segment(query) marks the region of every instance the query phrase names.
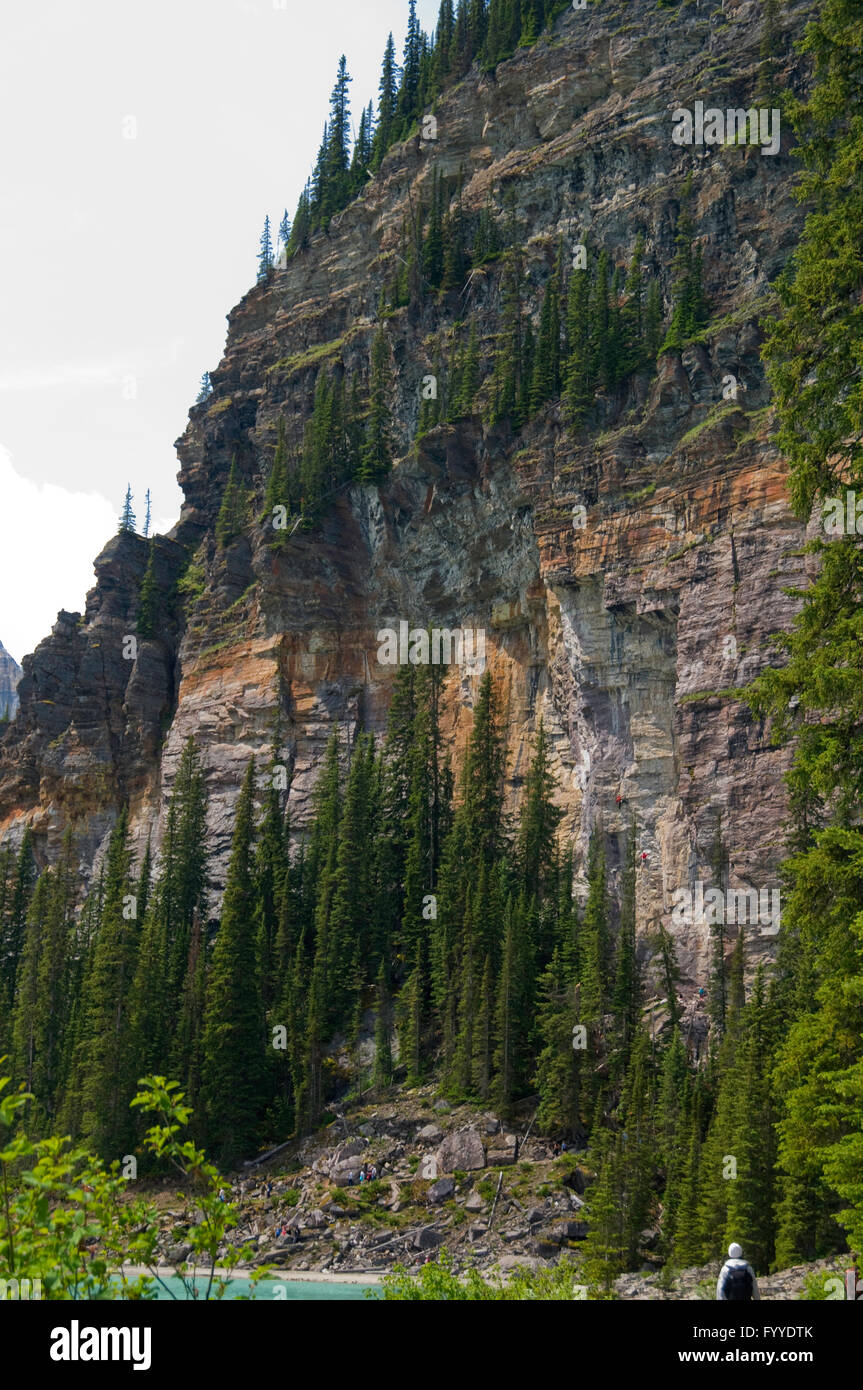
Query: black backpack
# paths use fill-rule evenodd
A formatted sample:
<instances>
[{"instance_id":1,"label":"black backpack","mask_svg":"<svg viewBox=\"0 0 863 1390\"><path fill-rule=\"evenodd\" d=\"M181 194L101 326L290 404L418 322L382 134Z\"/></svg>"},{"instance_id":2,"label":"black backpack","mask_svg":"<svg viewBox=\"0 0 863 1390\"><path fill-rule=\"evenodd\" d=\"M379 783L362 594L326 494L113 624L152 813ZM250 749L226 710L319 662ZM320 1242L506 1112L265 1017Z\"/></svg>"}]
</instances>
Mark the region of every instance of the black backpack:
<instances>
[{"instance_id":1,"label":"black backpack","mask_svg":"<svg viewBox=\"0 0 863 1390\"><path fill-rule=\"evenodd\" d=\"M739 1264L730 1266L727 1271L723 1287L726 1301L747 1301L752 1299L753 1293L752 1273L748 1265Z\"/></svg>"}]
</instances>

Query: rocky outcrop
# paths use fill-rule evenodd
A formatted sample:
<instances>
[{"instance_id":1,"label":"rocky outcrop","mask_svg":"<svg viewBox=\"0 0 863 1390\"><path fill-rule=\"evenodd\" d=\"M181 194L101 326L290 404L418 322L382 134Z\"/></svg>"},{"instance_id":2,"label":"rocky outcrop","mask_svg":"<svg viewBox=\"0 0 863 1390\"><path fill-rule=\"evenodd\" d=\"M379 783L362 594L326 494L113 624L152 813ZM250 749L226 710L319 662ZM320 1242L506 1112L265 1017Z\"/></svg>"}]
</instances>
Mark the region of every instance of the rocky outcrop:
<instances>
[{"instance_id":1,"label":"rocky outcrop","mask_svg":"<svg viewBox=\"0 0 863 1390\"><path fill-rule=\"evenodd\" d=\"M445 1173L451 1173L462 1170L469 1171L483 1168L486 1162L484 1149L478 1131L473 1127L447 1135L436 1154L438 1167Z\"/></svg>"},{"instance_id":2,"label":"rocky outcrop","mask_svg":"<svg viewBox=\"0 0 863 1390\"><path fill-rule=\"evenodd\" d=\"M269 754L278 710L293 825L300 834L330 729L383 731L394 669L378 664L376 631L399 623L483 629L506 725L509 805L516 808L539 718L550 735L566 839L576 848L580 893L588 834L600 815L608 836L610 873L618 876L628 826L635 820L639 838L638 920L642 954L649 962L653 927L663 921L674 934L697 1037L696 988L707 972L708 926L673 919L674 892L710 882L713 844L722 835L730 887L773 886L782 852L787 756L732 692L775 657L769 635L792 621L794 602L783 591L806 580L805 531L788 509L785 464L774 447L757 323L801 226L787 132L775 157L750 146L679 147L671 140L671 111L697 102L748 107L759 85L761 5L697 0L681 15L647 0L614 1L561 15L553 33L488 74L473 73L439 102L437 140L413 139L391 150L370 186L306 251L247 294L230 315L227 345L209 400L193 407L178 448L185 505L176 531L155 543L164 607L157 640L139 640L134 658L124 656L124 639L134 632L146 543L116 536L96 562L97 581L83 615L61 614L53 632L24 663L19 717L0 739L0 837L18 838L30 822L41 859L51 859L65 824L72 823L89 864L126 799L138 848L158 830L184 742L193 733L202 749L210 797L214 896L222 885L236 796L250 754ZM412 449L423 376L433 368L432 337L466 314L477 327L486 364L499 326L500 270L479 267L458 304L444 298L399 311L387 321L397 372L393 403L400 458L385 486L342 490L316 532L298 531L276 552L263 525L220 552L213 531L232 458L259 496L281 417L296 452L320 362L365 367L382 287L395 265L404 215L429 188L433 168L464 181L464 213L476 217L488 198L513 204L526 254L522 290L538 322L541 293L557 248L589 237L626 262L641 231L647 268L669 294L681 184L690 172L712 325L683 351L664 354L657 373L597 401L598 427L575 435L552 405L517 437L474 420L434 430ZM469 730L477 675L450 667L444 698L444 735L457 762ZM790 46L812 5L783 5L779 82L799 92L806 72ZM773 952L773 935L750 929L750 965Z\"/></svg>"},{"instance_id":3,"label":"rocky outcrop","mask_svg":"<svg viewBox=\"0 0 863 1390\"><path fill-rule=\"evenodd\" d=\"M18 708L17 687L22 674L21 668L0 642L0 718L13 718Z\"/></svg>"}]
</instances>

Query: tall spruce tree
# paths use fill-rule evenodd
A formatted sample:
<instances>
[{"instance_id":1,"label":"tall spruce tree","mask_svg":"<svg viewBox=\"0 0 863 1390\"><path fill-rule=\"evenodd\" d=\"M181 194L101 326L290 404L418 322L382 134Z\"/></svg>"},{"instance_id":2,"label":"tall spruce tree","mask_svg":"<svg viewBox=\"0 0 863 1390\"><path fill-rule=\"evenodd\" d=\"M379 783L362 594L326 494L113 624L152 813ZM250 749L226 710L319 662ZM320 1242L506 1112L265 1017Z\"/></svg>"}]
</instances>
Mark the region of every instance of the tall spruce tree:
<instances>
[{"instance_id":1,"label":"tall spruce tree","mask_svg":"<svg viewBox=\"0 0 863 1390\"><path fill-rule=\"evenodd\" d=\"M207 987L204 1019L202 1088L205 1102L208 1142L223 1162L235 1161L253 1150L260 1136L260 1123L265 1081L264 1022L255 938L255 895L252 845L254 830L253 805L255 767L253 758L249 764L236 808L230 861Z\"/></svg>"},{"instance_id":2,"label":"tall spruce tree","mask_svg":"<svg viewBox=\"0 0 863 1390\"><path fill-rule=\"evenodd\" d=\"M129 814L124 806L112 831L107 851L100 919L82 986L81 1011L64 1120L103 1157L120 1158L132 1142L133 1128L129 1106L135 1083L128 1028L130 991L137 957L140 926L130 875L130 853L127 842Z\"/></svg>"},{"instance_id":3,"label":"tall spruce tree","mask_svg":"<svg viewBox=\"0 0 863 1390\"><path fill-rule=\"evenodd\" d=\"M370 367L369 406L365 440L357 476L358 481L364 484L380 483L391 469L393 444L392 437L391 411L389 398L391 385L390 368L390 348L387 334L381 324L372 343Z\"/></svg>"}]
</instances>

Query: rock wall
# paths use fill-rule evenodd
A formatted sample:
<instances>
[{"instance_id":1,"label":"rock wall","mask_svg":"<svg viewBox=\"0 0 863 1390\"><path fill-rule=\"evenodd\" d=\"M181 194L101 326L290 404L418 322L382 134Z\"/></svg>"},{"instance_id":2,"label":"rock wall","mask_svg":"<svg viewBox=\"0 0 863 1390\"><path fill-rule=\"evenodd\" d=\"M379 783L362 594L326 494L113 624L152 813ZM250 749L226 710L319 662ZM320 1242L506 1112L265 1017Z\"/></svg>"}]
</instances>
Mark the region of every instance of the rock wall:
<instances>
[{"instance_id":1,"label":"rock wall","mask_svg":"<svg viewBox=\"0 0 863 1390\"><path fill-rule=\"evenodd\" d=\"M123 638L133 632L146 543L121 534L102 551L84 616L64 614L24 667L19 719L0 741L0 836L18 837L30 821L41 857L51 858L65 823L73 822L89 863L126 798L138 845L158 831L184 740L193 733L202 747L211 798L214 894L223 880L234 805L248 756L277 749L290 770L293 824L302 829L324 746L336 720L349 741L359 726L383 730L394 668L378 663L376 631L399 624L484 629L507 731L509 803L517 807L539 717L551 734L566 836L583 864L590 827L602 817L615 876L633 816L643 857L638 884L639 931L645 956L659 920L674 931L689 992L706 976L708 927L673 919L674 891L715 880L710 860L718 831L727 857L727 887L774 885L782 851L787 757L732 693L774 657L769 634L791 623L795 606L782 590L805 580L804 531L787 506L785 465L772 445L769 395L759 357L759 316L770 308L769 287L799 235L802 213L793 199L789 130L773 157L757 147L679 147L670 138L675 107L752 105L762 79L760 4L695 2L676 9L611 2L563 15L553 32L487 76L474 71L437 105L437 139L395 146L367 190L300 254L230 312L228 341L209 401L193 407L178 449L185 503L176 531L156 543L164 604L158 640L139 641L134 659L123 656ZM320 362L366 365L382 286L393 270L403 219L429 186L433 168L463 179L466 214L512 200L526 249L523 288L536 317L557 246L589 238L626 263L641 230L648 273L660 276L668 307L681 183L690 172L712 322L684 351L664 354L657 373L597 402L598 427L575 435L553 404L517 436L474 420L434 430L413 449L422 377L433 368L431 337L462 315L478 327L486 367L501 313L499 267L475 270L465 294L397 311L388 324L397 372L393 405L401 458L383 487L341 491L317 532L295 531L283 552L270 550L263 526L220 553L213 531L232 458L259 494L283 415L290 449L298 450ZM469 729L478 676L453 666L446 682L445 734L457 762ZM782 6L779 81L785 91L801 91L806 70L792 48L812 4ZM175 600L171 590L192 554L202 583ZM751 928L750 964L773 951L773 936ZM729 375L740 384L736 399L726 398Z\"/></svg>"}]
</instances>

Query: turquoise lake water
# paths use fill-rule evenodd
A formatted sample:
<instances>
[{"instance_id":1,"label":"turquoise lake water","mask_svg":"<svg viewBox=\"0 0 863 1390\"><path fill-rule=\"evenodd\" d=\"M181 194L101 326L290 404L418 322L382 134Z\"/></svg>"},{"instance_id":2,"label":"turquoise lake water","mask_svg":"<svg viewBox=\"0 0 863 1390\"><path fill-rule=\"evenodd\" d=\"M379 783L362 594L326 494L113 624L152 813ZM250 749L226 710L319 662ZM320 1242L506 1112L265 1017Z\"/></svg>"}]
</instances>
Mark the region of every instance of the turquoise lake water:
<instances>
[{"instance_id":1,"label":"turquoise lake water","mask_svg":"<svg viewBox=\"0 0 863 1390\"><path fill-rule=\"evenodd\" d=\"M298 1280L263 1280L258 1283L254 1293L255 1301L350 1301L366 1299L365 1289L377 1286ZM249 1280L238 1276L231 1280L222 1300L235 1300L248 1297L253 1287ZM168 1277L164 1279L167 1289L154 1281L154 1287L159 1301L170 1299L172 1293L179 1298L186 1298L181 1281L175 1277ZM207 1286L207 1279L199 1276L195 1282L202 1298Z\"/></svg>"}]
</instances>

